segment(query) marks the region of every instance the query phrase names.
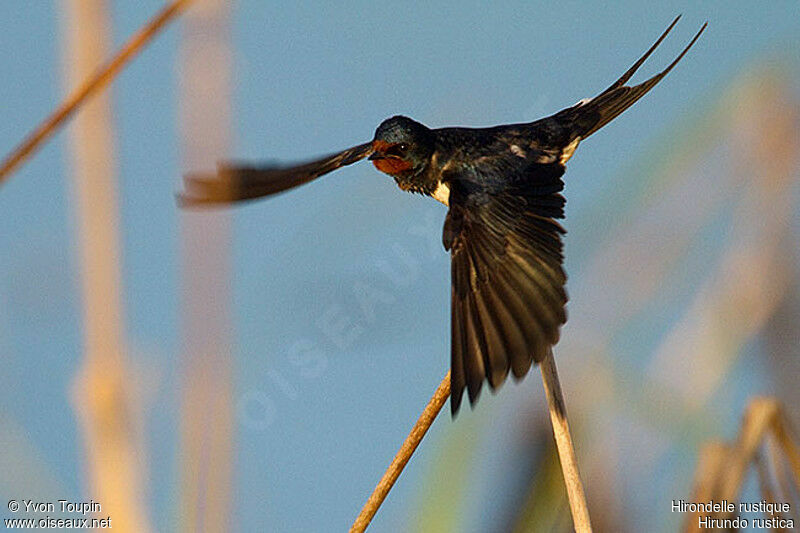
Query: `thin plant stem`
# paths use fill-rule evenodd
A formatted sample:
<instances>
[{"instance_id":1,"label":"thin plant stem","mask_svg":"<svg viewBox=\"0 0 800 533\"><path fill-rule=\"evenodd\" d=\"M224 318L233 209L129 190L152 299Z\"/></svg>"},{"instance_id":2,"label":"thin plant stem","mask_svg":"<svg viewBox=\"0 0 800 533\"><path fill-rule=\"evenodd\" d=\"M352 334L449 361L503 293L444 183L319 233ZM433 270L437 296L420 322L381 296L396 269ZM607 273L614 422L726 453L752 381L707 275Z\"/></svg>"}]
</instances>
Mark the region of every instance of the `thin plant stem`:
<instances>
[{"instance_id":1,"label":"thin plant stem","mask_svg":"<svg viewBox=\"0 0 800 533\"><path fill-rule=\"evenodd\" d=\"M235 405L232 334L234 329L231 309L232 231L230 215L220 213L209 215L184 213L180 218L182 298L182 348L180 358L182 367L180 411L180 488L177 507L178 531L216 533L235 530L232 521L235 454ZM185 169L203 168L229 152L231 131L232 44L230 37L232 4L227 0L198 0L183 18L179 50L180 126L182 137L182 164Z\"/></svg>"},{"instance_id":2,"label":"thin plant stem","mask_svg":"<svg viewBox=\"0 0 800 533\"><path fill-rule=\"evenodd\" d=\"M564 400L552 351L550 349L541 363L541 372L555 439L560 461L574 526L576 533L591 533L592 529L584 490L579 471L575 452L569 428Z\"/></svg>"},{"instance_id":3,"label":"thin plant stem","mask_svg":"<svg viewBox=\"0 0 800 533\"><path fill-rule=\"evenodd\" d=\"M82 84L69 95L56 110L27 136L0 164L0 184L2 184L15 169L30 156L89 98L106 87L119 73L167 23L177 17L180 13L192 0L174 0L153 17L150 21L131 37L112 59L84 80Z\"/></svg>"},{"instance_id":4,"label":"thin plant stem","mask_svg":"<svg viewBox=\"0 0 800 533\"><path fill-rule=\"evenodd\" d=\"M450 373L449 370L425 408L388 468L365 504L350 530L350 533L359 533L364 532L418 446L426 433L441 410L450 394Z\"/></svg>"},{"instance_id":5,"label":"thin plant stem","mask_svg":"<svg viewBox=\"0 0 800 533\"><path fill-rule=\"evenodd\" d=\"M566 487L575 530L578 533L591 533L592 531L585 495L579 472L566 414L565 404L551 350L541 364L542 376L556 443ZM450 393L450 373L448 372L404 442L389 467L369 498L351 528L349 533L361 533L365 531L409 460L445 403Z\"/></svg>"},{"instance_id":6,"label":"thin plant stem","mask_svg":"<svg viewBox=\"0 0 800 533\"><path fill-rule=\"evenodd\" d=\"M144 533L152 531L147 515L144 474L147 470L141 435L142 418L140 389L132 384L124 330L123 285L121 279L120 239L117 189L116 154L112 104L109 94L103 94L87 103L75 117L75 127L70 133L71 174L73 183L71 205L74 209L79 262L84 359L72 384L72 403L80 422L84 446L88 495L102 503L102 515L112 517L108 525L117 533ZM106 54L111 41L111 18L108 0L70 0L57 3L63 14L63 56L68 83L85 78Z\"/></svg>"}]
</instances>

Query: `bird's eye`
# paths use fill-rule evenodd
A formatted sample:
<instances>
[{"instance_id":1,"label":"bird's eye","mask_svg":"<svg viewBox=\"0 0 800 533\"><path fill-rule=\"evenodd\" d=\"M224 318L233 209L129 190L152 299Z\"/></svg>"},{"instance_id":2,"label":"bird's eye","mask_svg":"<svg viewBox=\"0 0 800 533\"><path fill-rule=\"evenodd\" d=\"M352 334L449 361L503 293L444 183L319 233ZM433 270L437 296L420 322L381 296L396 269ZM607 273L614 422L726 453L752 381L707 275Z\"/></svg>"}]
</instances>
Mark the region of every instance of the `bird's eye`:
<instances>
[{"instance_id":1,"label":"bird's eye","mask_svg":"<svg viewBox=\"0 0 800 533\"><path fill-rule=\"evenodd\" d=\"M407 143L400 143L393 145L388 149L386 151L386 155L402 156L406 154L404 153L408 150L409 146Z\"/></svg>"}]
</instances>

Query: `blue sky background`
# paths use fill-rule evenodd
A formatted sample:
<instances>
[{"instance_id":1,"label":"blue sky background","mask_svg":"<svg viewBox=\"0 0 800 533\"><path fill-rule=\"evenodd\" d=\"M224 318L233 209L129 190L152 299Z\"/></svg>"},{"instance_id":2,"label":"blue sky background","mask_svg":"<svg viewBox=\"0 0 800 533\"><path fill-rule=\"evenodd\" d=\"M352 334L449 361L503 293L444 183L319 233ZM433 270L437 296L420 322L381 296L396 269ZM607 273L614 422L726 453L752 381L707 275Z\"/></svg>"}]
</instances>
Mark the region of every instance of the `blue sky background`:
<instances>
[{"instance_id":1,"label":"blue sky background","mask_svg":"<svg viewBox=\"0 0 800 533\"><path fill-rule=\"evenodd\" d=\"M567 215L566 262L573 286L580 286L586 254L574 214L589 210L610 182L680 120L714 102L718 93L758 58L798 65L800 19L796 2L710 2L408 3L271 3L236 1L233 13L234 77L232 158L299 160L369 140L380 120L401 112L433 127L452 125L478 126L532 120L599 93L631 65L679 12L684 18L641 71L639 81L666 66L707 19L709 30L673 73L636 106L580 147L566 174ZM340 531L348 526L449 365L449 259L439 243L445 210L439 203L399 192L391 179L362 163L280 197L235 209L233 286L236 425L234 529L244 531ZM82 356L73 213L70 204L65 132L58 134L0 189L0 359L0 432L29 451L27 456L0 459L0 495L5 500L35 491L78 500L84 492L81 438L67 395ZM174 198L181 176L178 119L178 22L157 39L112 85L117 136L126 327L132 362L145 385L149 504L153 522L160 531L173 529L178 491L179 224ZM0 154L8 151L64 97L58 2L16 2L0 4ZM541 395L539 377L533 374L519 386L506 386L495 399L486 394L475 414L466 410L455 423L443 415L376 518L374 531L395 531L407 525L420 496L416 490L432 467L440 443L451 425L469 424L469 417L507 412L519 397ZM113 2L114 42L118 46L163 5L160 0ZM319 325L332 316L351 319L359 333L342 343ZM290 361L297 347L313 347L325 363L315 372L303 372ZM380 289L386 300L365 312L355 294L361 282Z\"/></svg>"}]
</instances>

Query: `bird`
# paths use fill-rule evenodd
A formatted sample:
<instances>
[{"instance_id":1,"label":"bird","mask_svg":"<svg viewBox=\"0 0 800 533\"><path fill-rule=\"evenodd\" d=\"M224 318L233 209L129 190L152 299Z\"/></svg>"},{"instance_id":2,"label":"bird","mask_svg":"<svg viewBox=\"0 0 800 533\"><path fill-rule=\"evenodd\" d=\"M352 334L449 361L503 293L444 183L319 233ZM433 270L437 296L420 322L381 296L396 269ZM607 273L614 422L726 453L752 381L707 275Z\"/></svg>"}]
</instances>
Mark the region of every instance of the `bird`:
<instances>
[{"instance_id":1,"label":"bird","mask_svg":"<svg viewBox=\"0 0 800 533\"><path fill-rule=\"evenodd\" d=\"M448 127L433 129L403 115L392 116L379 124L371 141L303 164L288 166L219 163L216 173L186 174L183 193L178 194L179 203L186 208L234 204L276 194L309 182L342 167L367 159L380 171L392 177L400 189L434 198L448 207L441 241L451 257L451 296L450 405L453 418L458 413L465 388L472 407L476 404L485 381L494 393L510 374L518 381L526 375L533 364L540 363L558 341L561 328L567 319L567 298L562 236L567 232L557 220L564 218L563 174L578 145L630 107L659 83L692 48L708 25L707 21L684 49L665 69L638 85L626 84L677 24L680 14L651 46L619 79L595 97L585 99L552 115L532 122L480 128Z\"/></svg>"}]
</instances>

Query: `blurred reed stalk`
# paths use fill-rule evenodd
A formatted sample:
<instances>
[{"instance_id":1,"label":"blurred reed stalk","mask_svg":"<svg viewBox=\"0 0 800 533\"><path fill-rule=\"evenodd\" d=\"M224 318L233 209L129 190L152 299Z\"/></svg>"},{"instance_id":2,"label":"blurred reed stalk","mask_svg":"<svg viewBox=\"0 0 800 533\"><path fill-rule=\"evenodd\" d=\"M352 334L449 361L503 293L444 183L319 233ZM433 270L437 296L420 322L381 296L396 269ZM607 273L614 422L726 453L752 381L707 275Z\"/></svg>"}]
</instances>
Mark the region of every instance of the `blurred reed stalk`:
<instances>
[{"instance_id":1,"label":"blurred reed stalk","mask_svg":"<svg viewBox=\"0 0 800 533\"><path fill-rule=\"evenodd\" d=\"M761 498L771 503L790 503L790 512L797 518L797 509L800 502L797 497L800 486L800 443L780 402L773 398L759 397L752 400L746 410L737 440L731 444L714 441L708 443L702 448L695 475L694 485L690 502L724 501L735 502L738 498L750 467L755 466L759 479ZM731 519L739 513L714 513L701 512L687 514L685 529L687 533L701 532L699 518L706 515L720 519ZM771 446L783 454L784 463ZM791 518L777 513L772 516L784 519ZM763 454L764 447L773 453ZM788 471L792 479L785 478Z\"/></svg>"},{"instance_id":2,"label":"blurred reed stalk","mask_svg":"<svg viewBox=\"0 0 800 533\"><path fill-rule=\"evenodd\" d=\"M179 514L180 530L195 532L226 532L231 530L230 516L232 477L233 431L230 294L230 217L225 212L181 212L183 312L181 439L181 484ZM231 64L229 3L223 0L198 0L184 20L180 60L180 99L183 142L183 165L185 169L212 168L228 152L230 125L230 80Z\"/></svg>"},{"instance_id":3,"label":"blurred reed stalk","mask_svg":"<svg viewBox=\"0 0 800 533\"><path fill-rule=\"evenodd\" d=\"M140 533L150 531L144 505L143 474L146 470L141 435L141 410L127 368L123 327L119 265L118 220L115 185L115 152L110 96L104 94L86 104L77 115L70 139L74 185L73 190L81 268L85 358L73 386L73 402L83 428L90 488L88 496L102 505L101 517L110 516L115 531ZM64 4L66 25L64 29L68 85L73 87L86 78L104 58L109 47L111 25L105 0L71 0Z\"/></svg>"},{"instance_id":4,"label":"blurred reed stalk","mask_svg":"<svg viewBox=\"0 0 800 533\"><path fill-rule=\"evenodd\" d=\"M29 157L75 113L78 108L94 95L106 88L121 71L151 40L163 28L194 0L175 0L169 4L128 40L115 56L106 65L101 65L102 57L86 71L86 77L75 82L76 87L57 109L33 130L0 164L0 185Z\"/></svg>"}]
</instances>

